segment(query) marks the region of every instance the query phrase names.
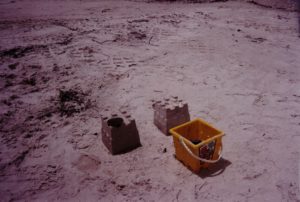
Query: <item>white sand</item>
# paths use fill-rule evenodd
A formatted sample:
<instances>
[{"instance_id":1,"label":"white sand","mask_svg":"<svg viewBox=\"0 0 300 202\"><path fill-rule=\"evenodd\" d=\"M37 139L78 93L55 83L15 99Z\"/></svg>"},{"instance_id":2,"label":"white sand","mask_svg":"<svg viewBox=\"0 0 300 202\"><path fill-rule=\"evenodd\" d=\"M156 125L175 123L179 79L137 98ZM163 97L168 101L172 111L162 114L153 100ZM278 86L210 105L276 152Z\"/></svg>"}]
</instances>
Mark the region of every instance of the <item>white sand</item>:
<instances>
[{"instance_id":1,"label":"white sand","mask_svg":"<svg viewBox=\"0 0 300 202\"><path fill-rule=\"evenodd\" d=\"M299 201L300 100L300 42L298 36L297 13L269 9L246 3L231 2L204 4L164 3L150 3L130 1L35 1L31 0L15 1L2 0L0 4L0 64L0 142L0 201L204 201ZM223 141L226 164L217 176L195 175L175 159L172 138L164 136L153 124L153 113L150 99L157 99L174 94L188 102L192 118L201 117L227 133ZM143 146L129 153L112 157L101 141L100 115L106 108L113 110L126 109L136 119L141 140ZM76 106L82 112L62 117L59 111L59 89L73 89L86 94L81 105Z\"/></svg>"}]
</instances>

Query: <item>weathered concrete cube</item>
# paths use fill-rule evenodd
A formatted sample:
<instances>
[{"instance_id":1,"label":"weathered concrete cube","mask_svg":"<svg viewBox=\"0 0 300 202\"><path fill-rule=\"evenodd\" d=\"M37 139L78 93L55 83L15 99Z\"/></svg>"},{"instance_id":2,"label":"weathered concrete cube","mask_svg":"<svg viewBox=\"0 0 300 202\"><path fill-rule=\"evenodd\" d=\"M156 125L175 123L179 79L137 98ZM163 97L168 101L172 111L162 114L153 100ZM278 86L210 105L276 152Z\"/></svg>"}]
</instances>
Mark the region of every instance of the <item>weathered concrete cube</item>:
<instances>
[{"instance_id":1,"label":"weathered concrete cube","mask_svg":"<svg viewBox=\"0 0 300 202\"><path fill-rule=\"evenodd\" d=\"M103 144L107 147L111 154L115 155L116 154L125 153L134 149L140 146L141 146L138 130L137 129L135 120L129 115L126 114L126 112L122 112L123 115L114 114L110 116L101 115L102 127L101 131L102 135L102 140Z\"/></svg>"},{"instance_id":2,"label":"weathered concrete cube","mask_svg":"<svg viewBox=\"0 0 300 202\"><path fill-rule=\"evenodd\" d=\"M162 101L154 101L153 107L154 111L154 124L166 135L170 135L169 130L174 127L184 123L190 121L190 117L188 108L188 104L183 102L182 100L179 100L177 96L173 96L173 97L169 99L169 98L165 99Z\"/></svg>"}]
</instances>

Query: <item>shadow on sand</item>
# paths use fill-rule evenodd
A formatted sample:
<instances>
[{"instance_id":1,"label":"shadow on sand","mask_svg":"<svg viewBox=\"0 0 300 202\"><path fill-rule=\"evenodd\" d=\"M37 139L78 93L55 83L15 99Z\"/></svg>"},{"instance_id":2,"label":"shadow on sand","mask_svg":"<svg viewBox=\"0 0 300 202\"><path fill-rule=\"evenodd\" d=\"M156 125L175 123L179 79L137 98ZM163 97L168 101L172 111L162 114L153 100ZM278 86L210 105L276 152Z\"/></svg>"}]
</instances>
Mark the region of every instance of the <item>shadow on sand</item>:
<instances>
[{"instance_id":1,"label":"shadow on sand","mask_svg":"<svg viewBox=\"0 0 300 202\"><path fill-rule=\"evenodd\" d=\"M209 168L203 169L198 173L196 173L199 177L203 178L210 177L214 177L219 175L223 173L228 166L231 165L231 162L223 158L222 158L216 163L211 165Z\"/></svg>"}]
</instances>

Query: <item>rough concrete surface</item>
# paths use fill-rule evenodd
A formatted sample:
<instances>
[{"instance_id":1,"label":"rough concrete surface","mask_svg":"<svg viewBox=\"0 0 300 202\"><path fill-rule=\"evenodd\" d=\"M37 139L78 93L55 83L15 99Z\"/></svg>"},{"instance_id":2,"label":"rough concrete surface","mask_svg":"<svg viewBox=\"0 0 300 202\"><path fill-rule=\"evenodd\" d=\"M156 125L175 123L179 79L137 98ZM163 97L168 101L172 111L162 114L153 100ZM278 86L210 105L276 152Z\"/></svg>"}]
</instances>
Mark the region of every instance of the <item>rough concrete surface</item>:
<instances>
[{"instance_id":1,"label":"rough concrete surface","mask_svg":"<svg viewBox=\"0 0 300 202\"><path fill-rule=\"evenodd\" d=\"M197 4L180 2L101 1L97 0L76 1L1 0L0 5L0 157L0 201L295 201L299 201L300 95L300 47L298 27L298 13L284 10L272 9L249 3L233 1ZM200 117L227 133L223 140L223 156L228 166L220 164L213 174L210 170L200 175L194 174L174 158L174 149L172 137L162 135L153 123L152 99L158 100L172 96L177 96L188 102L191 119ZM142 146L128 153L112 156L101 141L101 113L107 108L126 111L135 118Z\"/></svg>"}]
</instances>

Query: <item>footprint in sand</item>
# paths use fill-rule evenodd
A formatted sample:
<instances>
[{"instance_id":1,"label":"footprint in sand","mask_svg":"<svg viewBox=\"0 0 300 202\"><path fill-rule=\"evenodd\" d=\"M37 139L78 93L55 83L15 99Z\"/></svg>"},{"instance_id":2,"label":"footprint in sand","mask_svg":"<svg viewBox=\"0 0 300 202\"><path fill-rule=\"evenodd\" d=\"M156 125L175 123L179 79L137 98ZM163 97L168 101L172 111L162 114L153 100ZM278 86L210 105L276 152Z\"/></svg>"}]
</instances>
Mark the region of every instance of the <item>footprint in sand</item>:
<instances>
[{"instance_id":1,"label":"footprint in sand","mask_svg":"<svg viewBox=\"0 0 300 202\"><path fill-rule=\"evenodd\" d=\"M101 163L100 161L95 158L92 157L87 155L81 155L78 160L74 163L74 166L79 170L83 172L92 172L96 171L99 167Z\"/></svg>"}]
</instances>

